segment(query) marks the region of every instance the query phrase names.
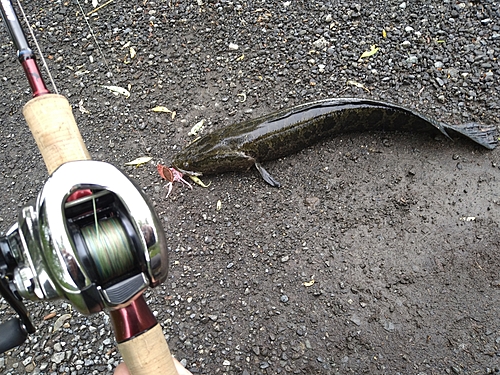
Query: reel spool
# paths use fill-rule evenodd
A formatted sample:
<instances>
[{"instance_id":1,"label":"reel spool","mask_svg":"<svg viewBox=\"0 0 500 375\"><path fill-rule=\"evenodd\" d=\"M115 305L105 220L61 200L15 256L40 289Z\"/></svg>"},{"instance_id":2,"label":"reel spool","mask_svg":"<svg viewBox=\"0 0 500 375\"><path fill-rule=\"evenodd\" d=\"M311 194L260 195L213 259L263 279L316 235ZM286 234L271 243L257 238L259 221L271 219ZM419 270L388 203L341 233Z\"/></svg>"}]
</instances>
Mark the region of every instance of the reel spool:
<instances>
[{"instance_id":1,"label":"reel spool","mask_svg":"<svg viewBox=\"0 0 500 375\"><path fill-rule=\"evenodd\" d=\"M88 253L95 266L95 270L98 278L106 282L113 279L118 276L127 274L133 269L136 262L132 246L127 235L121 225L120 220L113 218L108 218L97 222L93 225L89 225L81 229L81 234L88 250Z\"/></svg>"},{"instance_id":2,"label":"reel spool","mask_svg":"<svg viewBox=\"0 0 500 375\"><path fill-rule=\"evenodd\" d=\"M126 279L139 261L138 256L135 252L135 248L141 248L142 244L131 221L122 204L106 191L94 192L87 190L85 196L65 204L65 211L71 238L75 244L75 248L91 280L95 283L104 287L115 281Z\"/></svg>"}]
</instances>

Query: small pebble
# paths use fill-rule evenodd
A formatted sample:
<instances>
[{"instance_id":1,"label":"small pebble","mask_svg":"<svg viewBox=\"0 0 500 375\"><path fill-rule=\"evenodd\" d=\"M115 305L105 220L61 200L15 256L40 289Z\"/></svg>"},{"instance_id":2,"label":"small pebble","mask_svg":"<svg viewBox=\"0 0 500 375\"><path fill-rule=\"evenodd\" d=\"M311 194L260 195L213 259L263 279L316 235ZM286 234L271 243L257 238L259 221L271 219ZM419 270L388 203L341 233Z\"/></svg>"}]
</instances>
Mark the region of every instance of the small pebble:
<instances>
[{"instance_id":1,"label":"small pebble","mask_svg":"<svg viewBox=\"0 0 500 375\"><path fill-rule=\"evenodd\" d=\"M350 319L355 325L359 326L361 323L361 322L360 318L356 315L352 315Z\"/></svg>"},{"instance_id":2,"label":"small pebble","mask_svg":"<svg viewBox=\"0 0 500 375\"><path fill-rule=\"evenodd\" d=\"M436 83L437 82L439 86L444 86L445 84L443 80L441 78L437 77L436 79Z\"/></svg>"},{"instance_id":3,"label":"small pebble","mask_svg":"<svg viewBox=\"0 0 500 375\"><path fill-rule=\"evenodd\" d=\"M320 38L314 42L313 43L314 47L318 49L322 49L328 47L329 43L324 37L322 37Z\"/></svg>"},{"instance_id":4,"label":"small pebble","mask_svg":"<svg viewBox=\"0 0 500 375\"><path fill-rule=\"evenodd\" d=\"M51 361L57 364L60 364L65 358L65 353L63 352L57 352L59 353L54 353L52 357L51 356Z\"/></svg>"},{"instance_id":5,"label":"small pebble","mask_svg":"<svg viewBox=\"0 0 500 375\"><path fill-rule=\"evenodd\" d=\"M418 63L418 59L417 56L411 55L413 56L408 57L407 62L411 64L415 64Z\"/></svg>"},{"instance_id":6,"label":"small pebble","mask_svg":"<svg viewBox=\"0 0 500 375\"><path fill-rule=\"evenodd\" d=\"M24 366L26 366L31 363L32 359L32 357L30 356L26 358L22 361L22 362Z\"/></svg>"},{"instance_id":7,"label":"small pebble","mask_svg":"<svg viewBox=\"0 0 500 375\"><path fill-rule=\"evenodd\" d=\"M394 323L393 323L389 321L385 321L384 324L384 329L389 332L391 332L395 330L395 326Z\"/></svg>"}]
</instances>

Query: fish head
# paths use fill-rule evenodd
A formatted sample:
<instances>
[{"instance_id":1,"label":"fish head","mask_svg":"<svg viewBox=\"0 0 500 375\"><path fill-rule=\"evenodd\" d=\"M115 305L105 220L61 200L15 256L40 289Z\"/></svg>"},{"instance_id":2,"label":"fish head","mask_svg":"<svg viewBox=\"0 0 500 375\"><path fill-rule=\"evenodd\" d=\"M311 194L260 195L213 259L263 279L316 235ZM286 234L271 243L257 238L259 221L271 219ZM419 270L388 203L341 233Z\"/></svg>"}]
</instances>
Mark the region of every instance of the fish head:
<instances>
[{"instance_id":1,"label":"fish head","mask_svg":"<svg viewBox=\"0 0 500 375\"><path fill-rule=\"evenodd\" d=\"M224 142L215 142L208 137L204 137L199 140L192 143L174 157L173 166L180 171L188 175L201 175L214 174L232 171L242 170L250 168L255 162L254 158L234 148L230 143Z\"/></svg>"}]
</instances>

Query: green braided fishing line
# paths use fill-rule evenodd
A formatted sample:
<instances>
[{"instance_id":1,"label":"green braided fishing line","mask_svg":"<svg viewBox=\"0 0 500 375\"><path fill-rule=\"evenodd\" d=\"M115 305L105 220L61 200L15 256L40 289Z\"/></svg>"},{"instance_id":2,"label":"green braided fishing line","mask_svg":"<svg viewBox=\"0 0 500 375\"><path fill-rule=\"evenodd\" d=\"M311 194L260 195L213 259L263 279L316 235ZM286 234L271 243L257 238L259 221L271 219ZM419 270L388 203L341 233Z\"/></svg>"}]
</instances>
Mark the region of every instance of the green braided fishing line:
<instances>
[{"instance_id":1,"label":"green braided fishing line","mask_svg":"<svg viewBox=\"0 0 500 375\"><path fill-rule=\"evenodd\" d=\"M87 245L88 251L96 266L98 275L104 280L109 280L116 276L122 275L131 270L134 266L134 258L130 243L125 232L120 224L119 220L113 218L102 220L97 222L97 228L95 224L84 227L80 230Z\"/></svg>"}]
</instances>

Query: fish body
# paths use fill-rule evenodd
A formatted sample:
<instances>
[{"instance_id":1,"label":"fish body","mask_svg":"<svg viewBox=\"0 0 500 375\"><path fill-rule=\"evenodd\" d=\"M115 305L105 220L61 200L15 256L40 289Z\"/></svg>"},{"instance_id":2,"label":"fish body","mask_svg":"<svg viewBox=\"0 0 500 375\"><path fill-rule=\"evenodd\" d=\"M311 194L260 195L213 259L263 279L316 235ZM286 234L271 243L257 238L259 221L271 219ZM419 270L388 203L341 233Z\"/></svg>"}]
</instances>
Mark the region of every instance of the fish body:
<instances>
[{"instance_id":1,"label":"fish body","mask_svg":"<svg viewBox=\"0 0 500 375\"><path fill-rule=\"evenodd\" d=\"M340 134L365 131L409 131L441 133L450 138L450 134L458 133L489 149L495 149L498 139L498 132L496 126L483 125L475 123L468 123L460 125L449 125L427 117L409 109L391 104L372 100L349 98L339 98L313 102L277 111L261 117L222 128L200 138L189 145L174 157L173 166L180 171L189 175L204 175L235 171L245 170L255 165L266 182L274 186L280 186L259 163L277 159L297 152L312 145L325 138Z\"/></svg>"}]
</instances>

